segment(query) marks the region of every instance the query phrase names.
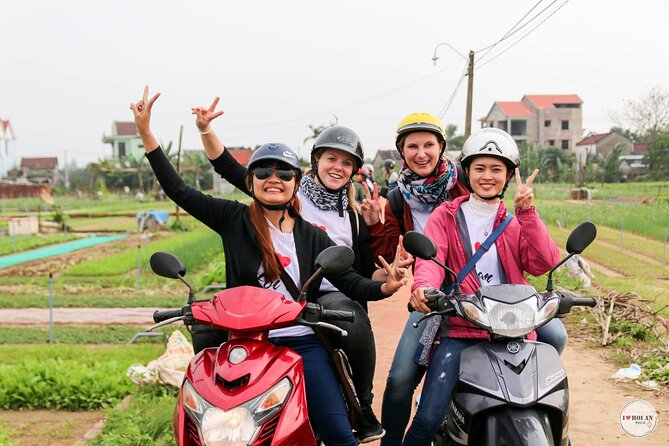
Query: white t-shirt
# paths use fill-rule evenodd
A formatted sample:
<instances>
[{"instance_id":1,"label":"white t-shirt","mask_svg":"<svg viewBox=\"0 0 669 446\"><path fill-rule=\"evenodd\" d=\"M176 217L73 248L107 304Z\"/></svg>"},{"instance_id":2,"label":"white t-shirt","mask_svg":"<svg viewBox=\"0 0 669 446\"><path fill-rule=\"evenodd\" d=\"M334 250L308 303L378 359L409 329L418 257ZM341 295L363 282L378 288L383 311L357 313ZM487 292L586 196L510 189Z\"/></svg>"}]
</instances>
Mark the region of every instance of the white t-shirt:
<instances>
[{"instance_id":1,"label":"white t-shirt","mask_svg":"<svg viewBox=\"0 0 669 446\"><path fill-rule=\"evenodd\" d=\"M273 226L271 222L267 221L274 248L284 269L294 282L299 291L301 287L299 265L296 253L295 242L292 232L288 233L284 233ZM269 331L269 338L276 337L301 336L313 334L313 330L309 327L298 325ZM281 279L271 283L266 283L264 279L264 269L261 263L258 273L258 280L261 286L267 289L271 289L284 295L287 300L294 300L292 296Z\"/></svg>"},{"instance_id":2,"label":"white t-shirt","mask_svg":"<svg viewBox=\"0 0 669 446\"><path fill-rule=\"evenodd\" d=\"M432 211L424 211L413 208L411 210L412 218L414 226L414 230L420 233L424 233L425 228L428 219L432 213Z\"/></svg>"},{"instance_id":3,"label":"white t-shirt","mask_svg":"<svg viewBox=\"0 0 669 446\"><path fill-rule=\"evenodd\" d=\"M302 205L301 214L304 219L313 225L325 231L331 240L339 246L345 246L352 248L353 241L352 236L352 228L348 212L344 212L343 217L340 217L337 210L324 211L320 209L300 190L298 190L298 197ZM320 287L320 291L325 292L335 292L339 290L326 279L323 279Z\"/></svg>"},{"instance_id":4,"label":"white t-shirt","mask_svg":"<svg viewBox=\"0 0 669 446\"><path fill-rule=\"evenodd\" d=\"M466 221L469 235L471 243L472 255L477 251L482 243L488 238L492 231L499 204L488 204L472 197L461 205ZM483 254L475 266L481 286L496 285L501 283L501 274L496 247L494 242L489 250Z\"/></svg>"}]
</instances>

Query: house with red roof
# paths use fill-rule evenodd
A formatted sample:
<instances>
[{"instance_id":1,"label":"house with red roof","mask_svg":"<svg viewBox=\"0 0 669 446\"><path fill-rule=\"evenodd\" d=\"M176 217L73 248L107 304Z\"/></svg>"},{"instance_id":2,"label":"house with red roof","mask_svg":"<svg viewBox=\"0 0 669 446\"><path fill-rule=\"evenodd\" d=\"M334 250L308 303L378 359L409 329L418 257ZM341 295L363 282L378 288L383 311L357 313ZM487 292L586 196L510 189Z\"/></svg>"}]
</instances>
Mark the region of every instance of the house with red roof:
<instances>
[{"instance_id":1,"label":"house with red roof","mask_svg":"<svg viewBox=\"0 0 669 446\"><path fill-rule=\"evenodd\" d=\"M144 156L145 150L141 139L138 133L134 122L130 121L113 121L112 126L112 134L109 136L103 134L102 142L112 144L112 158L120 160L126 158L133 158L138 159Z\"/></svg>"},{"instance_id":2,"label":"house with red roof","mask_svg":"<svg viewBox=\"0 0 669 446\"><path fill-rule=\"evenodd\" d=\"M40 184L54 184L58 179L58 161L57 157L22 157L19 168L20 172L20 179L26 180L31 183Z\"/></svg>"},{"instance_id":3,"label":"house with red roof","mask_svg":"<svg viewBox=\"0 0 669 446\"><path fill-rule=\"evenodd\" d=\"M534 144L540 147L558 147L571 154L574 150L576 143L582 139L582 106L583 102L577 94L567 94L565 95L526 95L519 101L499 101L495 102L486 116L480 119L483 127L495 127L507 131L519 144L524 142Z\"/></svg>"}]
</instances>

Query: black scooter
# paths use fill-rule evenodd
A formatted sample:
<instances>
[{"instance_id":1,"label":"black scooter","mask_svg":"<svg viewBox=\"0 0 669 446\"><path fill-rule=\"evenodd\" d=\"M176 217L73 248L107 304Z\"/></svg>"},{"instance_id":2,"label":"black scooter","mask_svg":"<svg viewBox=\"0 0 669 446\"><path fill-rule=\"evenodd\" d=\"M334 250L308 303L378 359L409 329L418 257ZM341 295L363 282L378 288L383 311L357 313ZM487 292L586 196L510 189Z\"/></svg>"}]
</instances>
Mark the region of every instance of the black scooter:
<instances>
[{"instance_id":1,"label":"black scooter","mask_svg":"<svg viewBox=\"0 0 669 446\"><path fill-rule=\"evenodd\" d=\"M566 315L573 306L596 306L596 299L589 297L575 297L565 292L553 292L552 273L573 255L581 253L596 237L596 226L590 222L580 224L570 235L566 245L568 255L549 272L546 291L539 293L530 285L497 285L481 287L475 294L461 294L457 282L449 296L436 289L425 290L432 312L422 317L427 318L438 314L446 316L460 316L489 332L491 339L463 350L461 354L459 380L452 394L447 417L440 431L433 441L434 446L448 445L531 446L568 445L568 409L569 399L567 374L559 355L553 347L543 343L525 340L524 336L556 317ZM404 248L416 257L434 261L447 271L456 280L456 274L436 259L436 247L430 239L417 232L408 232L404 238Z\"/></svg>"}]
</instances>

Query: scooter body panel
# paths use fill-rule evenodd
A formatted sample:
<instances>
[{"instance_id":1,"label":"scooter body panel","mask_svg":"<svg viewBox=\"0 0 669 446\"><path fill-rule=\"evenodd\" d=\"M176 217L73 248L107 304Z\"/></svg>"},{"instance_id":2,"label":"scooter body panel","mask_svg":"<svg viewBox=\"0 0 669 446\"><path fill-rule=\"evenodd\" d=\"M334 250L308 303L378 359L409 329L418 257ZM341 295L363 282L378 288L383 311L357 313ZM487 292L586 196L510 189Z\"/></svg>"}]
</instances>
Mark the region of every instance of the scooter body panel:
<instances>
[{"instance_id":1,"label":"scooter body panel","mask_svg":"<svg viewBox=\"0 0 669 446\"><path fill-rule=\"evenodd\" d=\"M191 307L193 316L198 322L222 329L240 333L261 332L293 325L307 302L297 302L286 299L278 292L261 288L248 286L243 286L221 291L215 294L211 301L194 302Z\"/></svg>"},{"instance_id":2,"label":"scooter body panel","mask_svg":"<svg viewBox=\"0 0 669 446\"><path fill-rule=\"evenodd\" d=\"M568 428L568 389L566 373L558 354L551 346L537 342L517 340L506 340L478 344L466 349L461 353L460 378L449 404L447 430L452 440L460 444L467 444L471 433L479 430L488 422L493 427L496 422L489 417L499 417L510 408L533 409L522 416L531 417L536 413L536 420L523 426L507 427L512 436L518 435L522 438L527 437L530 433L514 432L526 428L530 430L545 424L544 418L548 420L553 438L566 439Z\"/></svg>"}]
</instances>

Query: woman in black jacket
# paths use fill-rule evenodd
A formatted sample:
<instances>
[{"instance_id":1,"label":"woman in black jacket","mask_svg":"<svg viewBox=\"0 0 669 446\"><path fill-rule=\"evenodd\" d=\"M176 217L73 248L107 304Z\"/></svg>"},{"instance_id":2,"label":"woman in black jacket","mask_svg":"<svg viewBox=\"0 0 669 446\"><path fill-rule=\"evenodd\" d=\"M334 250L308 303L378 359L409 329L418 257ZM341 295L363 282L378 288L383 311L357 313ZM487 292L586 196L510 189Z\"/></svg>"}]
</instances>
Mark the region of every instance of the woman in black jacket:
<instances>
[{"instance_id":1,"label":"woman in black jacket","mask_svg":"<svg viewBox=\"0 0 669 446\"><path fill-rule=\"evenodd\" d=\"M369 233L365 224L354 205L352 177L363 164L364 154L358 135L349 128L337 125L324 130L315 140L311 155L311 171L301 179L297 196L302 204L301 215L313 225L323 230L336 244L350 247L355 253L354 270L365 277L385 280L382 269L374 276L377 269L371 252ZM342 293L332 284L324 279L320 289L319 303L326 308L357 311L359 315L353 323L339 321L335 324L348 331L350 336L336 339L337 344L346 352L353 372L352 379L362 408L363 422L355 428L361 444L381 438L385 432L372 410L372 386L376 362L376 349L370 321L366 313L367 301L376 299L372 296L359 297ZM215 109L220 98L216 97L209 108L197 107L192 109L205 151L216 172L240 190L251 195L246 183L247 169L239 164L225 147L211 126L211 121L224 113Z\"/></svg>"},{"instance_id":2,"label":"woman in black jacket","mask_svg":"<svg viewBox=\"0 0 669 446\"><path fill-rule=\"evenodd\" d=\"M167 196L191 215L218 233L222 238L226 260L226 282L228 287L247 285L275 288L288 299L293 299L281 275L283 270L299 288L313 272L314 259L324 248L335 245L325 233L303 220L299 213L300 205L296 195L300 173L297 155L284 144L266 144L256 151L249 165L247 186L253 198L250 206L233 201L214 198L186 185L175 171L163 153L150 129L151 109L159 93L149 99L147 86L142 99L131 106L139 134L144 144L146 155L157 178ZM269 333L275 343L291 347L303 356L309 413L314 426L327 445L355 445L343 398L326 353L311 329L301 326L295 326ZM327 277L336 287L350 296L380 298L391 295L405 283L402 269L382 261L387 273L387 280L383 282L366 279L351 269L339 275ZM317 297L320 283L314 283L308 290L309 300Z\"/></svg>"}]
</instances>

